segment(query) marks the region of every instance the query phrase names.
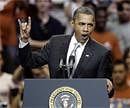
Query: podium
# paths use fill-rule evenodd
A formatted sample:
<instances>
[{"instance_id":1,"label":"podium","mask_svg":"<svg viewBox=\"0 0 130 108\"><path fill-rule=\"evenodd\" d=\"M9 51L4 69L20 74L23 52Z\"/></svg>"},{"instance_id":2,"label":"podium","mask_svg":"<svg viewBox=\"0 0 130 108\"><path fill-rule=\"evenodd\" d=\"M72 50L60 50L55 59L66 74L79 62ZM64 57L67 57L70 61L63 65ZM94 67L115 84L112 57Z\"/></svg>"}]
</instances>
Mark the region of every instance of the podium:
<instances>
[{"instance_id":1,"label":"podium","mask_svg":"<svg viewBox=\"0 0 130 108\"><path fill-rule=\"evenodd\" d=\"M79 108L76 101L79 99L82 105L81 108L110 108L109 101L106 84L106 80L104 79L25 79L25 87L23 101L23 108L62 108ZM62 102L67 103L68 101L68 106L70 105L70 107L66 107L65 106ZM73 94L67 97L65 93L71 94ZM70 89L68 91L66 88L66 87ZM65 91L63 94L62 92L65 90ZM70 98L71 96L71 99L67 99ZM55 105L54 103L55 101ZM64 105L64 107L62 106ZM78 96L78 99L77 98ZM50 103L51 102L53 103Z\"/></svg>"}]
</instances>

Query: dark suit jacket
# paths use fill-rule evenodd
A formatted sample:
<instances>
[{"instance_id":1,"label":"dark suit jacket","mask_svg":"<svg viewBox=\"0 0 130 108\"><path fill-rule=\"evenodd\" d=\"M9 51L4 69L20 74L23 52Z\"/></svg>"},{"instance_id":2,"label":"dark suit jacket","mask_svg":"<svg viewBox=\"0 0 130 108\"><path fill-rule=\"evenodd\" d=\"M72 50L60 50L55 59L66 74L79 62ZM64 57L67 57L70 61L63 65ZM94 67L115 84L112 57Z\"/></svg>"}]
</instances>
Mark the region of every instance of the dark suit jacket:
<instances>
[{"instance_id":1,"label":"dark suit jacket","mask_svg":"<svg viewBox=\"0 0 130 108\"><path fill-rule=\"evenodd\" d=\"M44 64L48 64L49 65L50 75L51 78L64 78L64 72L59 71L59 63L61 58L66 58L69 45L71 38L71 36L53 36L50 40L50 42L43 48L39 52L31 53L31 50L29 44L26 47L22 48L19 49L20 60L23 67L30 67L32 68L44 65ZM101 45L94 40L90 38L87 44L86 45L82 55L75 71L73 78L106 78L110 79L111 78L112 68L112 61L111 52Z\"/></svg>"}]
</instances>

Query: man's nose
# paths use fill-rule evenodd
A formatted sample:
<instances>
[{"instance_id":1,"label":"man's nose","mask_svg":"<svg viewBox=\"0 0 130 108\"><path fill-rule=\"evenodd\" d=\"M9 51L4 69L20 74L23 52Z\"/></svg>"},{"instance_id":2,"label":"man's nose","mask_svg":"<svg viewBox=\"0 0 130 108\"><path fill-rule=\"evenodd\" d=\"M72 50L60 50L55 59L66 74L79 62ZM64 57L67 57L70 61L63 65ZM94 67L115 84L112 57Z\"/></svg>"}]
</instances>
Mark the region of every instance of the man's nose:
<instances>
[{"instance_id":1,"label":"man's nose","mask_svg":"<svg viewBox=\"0 0 130 108\"><path fill-rule=\"evenodd\" d=\"M83 31L87 32L88 30L88 26L86 24L83 29Z\"/></svg>"}]
</instances>

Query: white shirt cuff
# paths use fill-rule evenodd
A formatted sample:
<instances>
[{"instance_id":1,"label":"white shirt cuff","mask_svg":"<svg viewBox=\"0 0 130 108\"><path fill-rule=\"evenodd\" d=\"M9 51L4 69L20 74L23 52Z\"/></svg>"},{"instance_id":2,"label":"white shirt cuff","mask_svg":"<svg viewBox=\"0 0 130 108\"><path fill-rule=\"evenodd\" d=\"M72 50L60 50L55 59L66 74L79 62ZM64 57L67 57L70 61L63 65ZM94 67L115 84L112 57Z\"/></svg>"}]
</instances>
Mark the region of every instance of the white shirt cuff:
<instances>
[{"instance_id":1,"label":"white shirt cuff","mask_svg":"<svg viewBox=\"0 0 130 108\"><path fill-rule=\"evenodd\" d=\"M28 43L27 41L26 43L22 41L19 39L19 48L24 48Z\"/></svg>"}]
</instances>

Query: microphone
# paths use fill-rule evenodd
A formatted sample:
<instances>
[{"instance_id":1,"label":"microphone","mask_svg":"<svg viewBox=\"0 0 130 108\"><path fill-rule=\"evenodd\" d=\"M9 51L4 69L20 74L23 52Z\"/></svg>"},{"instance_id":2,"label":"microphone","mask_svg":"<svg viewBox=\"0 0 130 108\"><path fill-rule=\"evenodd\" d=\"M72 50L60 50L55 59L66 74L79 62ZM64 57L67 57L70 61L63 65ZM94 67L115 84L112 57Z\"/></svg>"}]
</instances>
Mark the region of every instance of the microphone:
<instances>
[{"instance_id":1,"label":"microphone","mask_svg":"<svg viewBox=\"0 0 130 108\"><path fill-rule=\"evenodd\" d=\"M68 78L67 70L66 59L66 53L67 49L64 49L64 43L60 48L60 54L58 68L58 72L57 77L60 78Z\"/></svg>"},{"instance_id":2,"label":"microphone","mask_svg":"<svg viewBox=\"0 0 130 108\"><path fill-rule=\"evenodd\" d=\"M64 61L66 61L64 56L61 56L60 60L59 58L59 62L58 71L57 78L68 78L67 69L66 62Z\"/></svg>"},{"instance_id":3,"label":"microphone","mask_svg":"<svg viewBox=\"0 0 130 108\"><path fill-rule=\"evenodd\" d=\"M75 62L75 56L74 55L70 55L69 59L68 68L68 77L70 78L71 75L73 71L73 67Z\"/></svg>"},{"instance_id":4,"label":"microphone","mask_svg":"<svg viewBox=\"0 0 130 108\"><path fill-rule=\"evenodd\" d=\"M65 67L65 64L63 58L61 58L59 64L59 68L61 69Z\"/></svg>"},{"instance_id":5,"label":"microphone","mask_svg":"<svg viewBox=\"0 0 130 108\"><path fill-rule=\"evenodd\" d=\"M74 55L70 55L69 60L69 67L72 68L73 68L73 66L75 62L75 56Z\"/></svg>"},{"instance_id":6,"label":"microphone","mask_svg":"<svg viewBox=\"0 0 130 108\"><path fill-rule=\"evenodd\" d=\"M63 59L60 59L59 68L61 69L63 65Z\"/></svg>"}]
</instances>

